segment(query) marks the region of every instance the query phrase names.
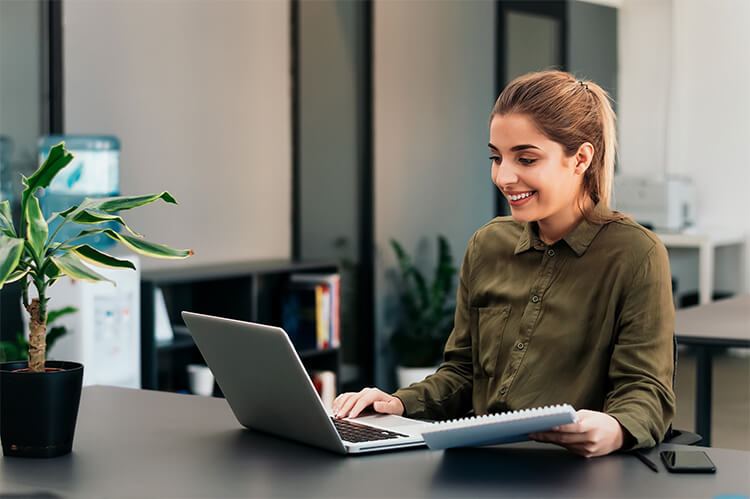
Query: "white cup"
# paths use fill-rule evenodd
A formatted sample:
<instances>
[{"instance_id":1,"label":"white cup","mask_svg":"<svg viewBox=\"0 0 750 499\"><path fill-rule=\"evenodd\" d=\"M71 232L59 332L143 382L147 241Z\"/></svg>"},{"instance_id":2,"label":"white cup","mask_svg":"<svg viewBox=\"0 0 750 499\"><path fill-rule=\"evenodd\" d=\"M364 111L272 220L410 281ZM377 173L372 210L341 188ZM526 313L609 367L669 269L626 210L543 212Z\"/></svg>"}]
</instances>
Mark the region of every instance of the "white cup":
<instances>
[{"instance_id":1,"label":"white cup","mask_svg":"<svg viewBox=\"0 0 750 499\"><path fill-rule=\"evenodd\" d=\"M198 395L211 396L213 392L214 384L214 377L210 369L206 365L198 364L188 364L187 367L189 388L191 393Z\"/></svg>"}]
</instances>

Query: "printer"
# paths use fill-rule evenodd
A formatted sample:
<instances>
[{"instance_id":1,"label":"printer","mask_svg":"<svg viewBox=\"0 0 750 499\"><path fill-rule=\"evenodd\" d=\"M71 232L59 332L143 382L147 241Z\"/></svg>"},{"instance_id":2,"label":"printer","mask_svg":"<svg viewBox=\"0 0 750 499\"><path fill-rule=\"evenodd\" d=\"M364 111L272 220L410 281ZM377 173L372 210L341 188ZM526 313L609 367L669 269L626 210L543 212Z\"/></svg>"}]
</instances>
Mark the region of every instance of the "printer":
<instances>
[{"instance_id":1,"label":"printer","mask_svg":"<svg viewBox=\"0 0 750 499\"><path fill-rule=\"evenodd\" d=\"M615 210L630 216L637 222L655 231L672 232L679 232L695 225L696 217L696 190L692 181L684 177L676 177L661 179L623 175L615 175L614 188Z\"/></svg>"}]
</instances>

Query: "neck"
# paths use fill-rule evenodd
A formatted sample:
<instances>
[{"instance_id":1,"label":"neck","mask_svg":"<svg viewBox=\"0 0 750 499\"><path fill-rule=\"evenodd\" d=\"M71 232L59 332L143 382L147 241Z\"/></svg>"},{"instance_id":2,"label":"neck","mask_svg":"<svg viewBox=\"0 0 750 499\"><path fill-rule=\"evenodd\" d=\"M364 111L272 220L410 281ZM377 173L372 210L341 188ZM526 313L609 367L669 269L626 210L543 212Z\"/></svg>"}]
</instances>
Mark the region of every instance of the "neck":
<instances>
[{"instance_id":1,"label":"neck","mask_svg":"<svg viewBox=\"0 0 750 499\"><path fill-rule=\"evenodd\" d=\"M548 245L553 244L561 239L573 229L584 219L583 210L589 210L593 208L593 201L587 196L585 200L580 207L577 201L567 209L559 212L549 217L537 221L541 241Z\"/></svg>"}]
</instances>

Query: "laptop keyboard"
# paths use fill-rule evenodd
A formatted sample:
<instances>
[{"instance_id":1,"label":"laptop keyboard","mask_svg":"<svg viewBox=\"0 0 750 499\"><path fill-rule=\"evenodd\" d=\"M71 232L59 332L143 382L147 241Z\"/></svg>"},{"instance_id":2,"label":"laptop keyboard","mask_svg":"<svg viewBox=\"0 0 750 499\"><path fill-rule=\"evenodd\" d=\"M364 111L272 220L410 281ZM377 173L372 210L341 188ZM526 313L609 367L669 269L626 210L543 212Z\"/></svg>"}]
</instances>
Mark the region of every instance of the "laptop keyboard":
<instances>
[{"instance_id":1,"label":"laptop keyboard","mask_svg":"<svg viewBox=\"0 0 750 499\"><path fill-rule=\"evenodd\" d=\"M372 427L342 419L331 417L332 420L342 440L354 443L382 440L393 439L401 437L407 437L409 436L394 432Z\"/></svg>"}]
</instances>

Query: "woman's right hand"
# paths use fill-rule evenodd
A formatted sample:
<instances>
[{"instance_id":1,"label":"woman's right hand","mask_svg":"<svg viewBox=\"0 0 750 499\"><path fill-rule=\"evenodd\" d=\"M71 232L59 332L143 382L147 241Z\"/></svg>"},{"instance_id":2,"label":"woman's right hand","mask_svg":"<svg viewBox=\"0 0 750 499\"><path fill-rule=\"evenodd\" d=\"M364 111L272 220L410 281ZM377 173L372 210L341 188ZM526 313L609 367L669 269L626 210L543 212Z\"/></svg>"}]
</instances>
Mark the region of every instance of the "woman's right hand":
<instances>
[{"instance_id":1,"label":"woman's right hand","mask_svg":"<svg viewBox=\"0 0 750 499\"><path fill-rule=\"evenodd\" d=\"M350 392L344 393L340 395L334 400L332 408L334 412L334 416L338 418L355 418L366 408L372 405L373 409L377 412L386 414L403 415L405 410L401 400L386 393L376 388L365 388L358 393Z\"/></svg>"}]
</instances>

